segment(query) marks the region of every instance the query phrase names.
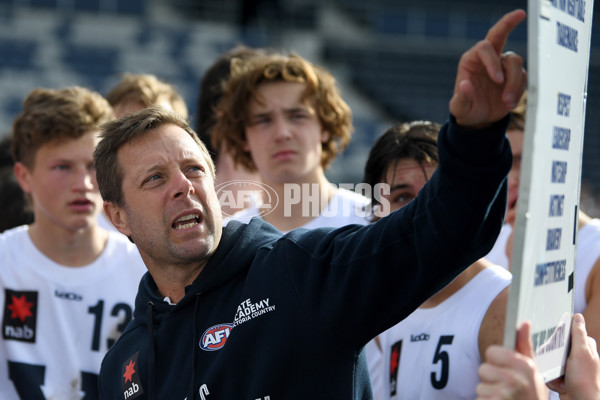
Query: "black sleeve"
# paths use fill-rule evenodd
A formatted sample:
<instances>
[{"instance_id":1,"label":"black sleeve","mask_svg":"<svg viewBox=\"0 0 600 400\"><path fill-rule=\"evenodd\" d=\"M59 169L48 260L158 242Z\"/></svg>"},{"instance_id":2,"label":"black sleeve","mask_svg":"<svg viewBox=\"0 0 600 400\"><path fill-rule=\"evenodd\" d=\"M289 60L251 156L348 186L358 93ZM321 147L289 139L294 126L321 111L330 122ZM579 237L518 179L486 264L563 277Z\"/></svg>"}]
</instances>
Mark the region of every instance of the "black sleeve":
<instances>
[{"instance_id":1,"label":"black sleeve","mask_svg":"<svg viewBox=\"0 0 600 400\"><path fill-rule=\"evenodd\" d=\"M324 238L321 230L292 232L286 239L294 244L283 248L293 289L318 328L323 330L323 336L330 338L333 346L361 346L377 334L399 322L476 260L484 256L492 247L500 231L505 213L507 196L506 176L511 167L512 159L509 143L504 134L509 119L501 120L485 131L467 131L460 128L452 118L441 129L438 141L440 164L430 180L421 191L418 197L406 206L373 224L365 227L350 226L331 231Z\"/></svg>"}]
</instances>

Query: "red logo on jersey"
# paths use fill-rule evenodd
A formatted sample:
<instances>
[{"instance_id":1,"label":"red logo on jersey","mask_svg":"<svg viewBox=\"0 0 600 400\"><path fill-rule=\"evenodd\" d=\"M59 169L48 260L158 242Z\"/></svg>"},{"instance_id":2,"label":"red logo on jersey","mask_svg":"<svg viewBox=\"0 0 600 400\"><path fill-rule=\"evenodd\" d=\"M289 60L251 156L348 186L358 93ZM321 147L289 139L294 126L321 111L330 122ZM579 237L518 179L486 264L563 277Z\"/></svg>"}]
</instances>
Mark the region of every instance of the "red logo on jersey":
<instances>
[{"instance_id":1,"label":"red logo on jersey","mask_svg":"<svg viewBox=\"0 0 600 400\"><path fill-rule=\"evenodd\" d=\"M225 344L230 334L232 328L232 324L218 324L220 325L215 325L207 329L201 337L199 345L202 350L209 351L215 351L221 349Z\"/></svg>"},{"instance_id":2,"label":"red logo on jersey","mask_svg":"<svg viewBox=\"0 0 600 400\"><path fill-rule=\"evenodd\" d=\"M4 309L2 329L3 338L7 340L14 340L35 343L37 314L38 292L34 291L16 291L5 288L4 299Z\"/></svg>"},{"instance_id":3,"label":"red logo on jersey","mask_svg":"<svg viewBox=\"0 0 600 400\"><path fill-rule=\"evenodd\" d=\"M402 341L398 341L392 345L391 349L390 360L390 373L389 377L390 387L390 396L394 396L397 391L397 378L399 367L399 362L401 351Z\"/></svg>"},{"instance_id":4,"label":"red logo on jersey","mask_svg":"<svg viewBox=\"0 0 600 400\"><path fill-rule=\"evenodd\" d=\"M123 399L133 399L143 394L144 392L141 384L139 375L136 370L138 363L138 358L139 352L136 352L133 356L126 360L122 367L122 383Z\"/></svg>"},{"instance_id":5,"label":"red logo on jersey","mask_svg":"<svg viewBox=\"0 0 600 400\"><path fill-rule=\"evenodd\" d=\"M23 323L27 317L33 317L31 310L34 304L32 302L28 302L24 294L19 297L12 295L11 298L12 303L7 306L8 309L12 311L10 318L13 319L17 318Z\"/></svg>"}]
</instances>

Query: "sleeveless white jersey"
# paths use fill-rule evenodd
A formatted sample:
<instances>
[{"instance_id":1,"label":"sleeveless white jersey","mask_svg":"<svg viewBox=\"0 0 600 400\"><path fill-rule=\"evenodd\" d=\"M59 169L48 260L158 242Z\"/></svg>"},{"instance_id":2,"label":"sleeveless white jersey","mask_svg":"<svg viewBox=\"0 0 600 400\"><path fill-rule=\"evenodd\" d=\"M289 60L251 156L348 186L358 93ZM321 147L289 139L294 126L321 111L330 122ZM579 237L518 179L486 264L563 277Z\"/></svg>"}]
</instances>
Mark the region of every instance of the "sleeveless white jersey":
<instances>
[{"instance_id":1,"label":"sleeveless white jersey","mask_svg":"<svg viewBox=\"0 0 600 400\"><path fill-rule=\"evenodd\" d=\"M89 265L81 267L64 267L52 261L39 251L30 239L27 226L22 226L0 233L0 309L2 313L2 337L0 341L0 400L22 399L33 400L58 399L97 399L97 378L102 360L109 347L115 342L126 325L132 318L135 298L141 277L147 270L136 247L123 234L111 232L106 247L98 259Z\"/></svg>"},{"instance_id":2,"label":"sleeveless white jersey","mask_svg":"<svg viewBox=\"0 0 600 400\"><path fill-rule=\"evenodd\" d=\"M318 216L301 227L303 228L312 229L324 227L339 227L351 224L357 224L364 225L369 223L368 216L370 200L364 196L346 189L340 188L336 192L335 196L331 199L326 209ZM247 223L254 217L260 216L261 212L255 204L249 207L236 213L232 216L223 220L223 227L231 220L236 220L242 222Z\"/></svg>"},{"instance_id":3,"label":"sleeveless white jersey","mask_svg":"<svg viewBox=\"0 0 600 400\"><path fill-rule=\"evenodd\" d=\"M576 257L576 268L574 282L574 312L579 313L583 312L587 306L585 295L585 290L588 277L594 265L600 256L600 219L592 219L591 221L578 230L577 238Z\"/></svg>"},{"instance_id":4,"label":"sleeveless white jersey","mask_svg":"<svg viewBox=\"0 0 600 400\"><path fill-rule=\"evenodd\" d=\"M493 264L501 266L509 270L509 262L508 257L506 253L506 247L508 238L512 232L512 226L506 222L502 227L498 237L493 247L490 251L484 258Z\"/></svg>"},{"instance_id":5,"label":"sleeveless white jersey","mask_svg":"<svg viewBox=\"0 0 600 400\"><path fill-rule=\"evenodd\" d=\"M479 381L477 370L481 362L478 344L478 336L482 321L490 305L500 292L511 283L511 274L503 268L495 265L482 270L463 287L442 303L434 308L417 309L404 320L380 335L383 351L386 395L386 399L445 399L476 399L475 388Z\"/></svg>"}]
</instances>

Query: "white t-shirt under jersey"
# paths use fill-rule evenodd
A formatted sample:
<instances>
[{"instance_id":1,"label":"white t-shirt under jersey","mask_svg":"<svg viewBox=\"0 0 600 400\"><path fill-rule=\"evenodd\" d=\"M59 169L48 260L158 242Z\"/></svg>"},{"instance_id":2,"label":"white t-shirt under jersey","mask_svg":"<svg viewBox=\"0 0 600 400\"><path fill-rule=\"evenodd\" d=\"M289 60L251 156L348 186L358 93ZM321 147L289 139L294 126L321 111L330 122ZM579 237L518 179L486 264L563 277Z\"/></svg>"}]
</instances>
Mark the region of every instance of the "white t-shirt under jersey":
<instances>
[{"instance_id":1,"label":"white t-shirt under jersey","mask_svg":"<svg viewBox=\"0 0 600 400\"><path fill-rule=\"evenodd\" d=\"M90 265L79 267L67 267L59 265L40 252L30 239L27 226L20 226L0 234L0 309L2 313L2 338L0 342L0 400L82 399L85 392L94 393L90 398L95 398L97 391L97 377L103 357L133 316L134 302L140 280L146 269L137 249L125 236L111 231L106 246L101 255Z\"/></svg>"}]
</instances>

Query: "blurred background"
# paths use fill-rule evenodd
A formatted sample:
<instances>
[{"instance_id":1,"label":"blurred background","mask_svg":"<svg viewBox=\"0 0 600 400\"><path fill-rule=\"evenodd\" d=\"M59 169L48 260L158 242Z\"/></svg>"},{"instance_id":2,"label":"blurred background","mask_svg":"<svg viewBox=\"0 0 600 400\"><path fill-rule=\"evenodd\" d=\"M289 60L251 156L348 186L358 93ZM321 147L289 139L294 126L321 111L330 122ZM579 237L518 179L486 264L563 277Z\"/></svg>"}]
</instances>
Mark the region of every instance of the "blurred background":
<instances>
[{"instance_id":1,"label":"blurred background","mask_svg":"<svg viewBox=\"0 0 600 400\"><path fill-rule=\"evenodd\" d=\"M387 127L396 122L420 119L442 122L448 117L448 102L452 93L456 65L461 54L484 36L489 27L504 13L515 8L527 9L527 0L425 0L415 1L393 0L6 0L0 0L0 137L9 134L14 117L20 112L22 100L35 87L85 86L104 94L119 81L122 73L150 73L174 85L187 102L194 127L200 81L205 71L220 54L238 44L296 52L310 61L327 69L336 77L343 96L353 110L355 130L351 144L326 173L334 183L357 183L361 181L364 163L373 142ZM600 190L600 22L594 13L582 179L582 208L593 216L599 216ZM524 23L511 36L506 48L526 56L527 29Z\"/></svg>"}]
</instances>

